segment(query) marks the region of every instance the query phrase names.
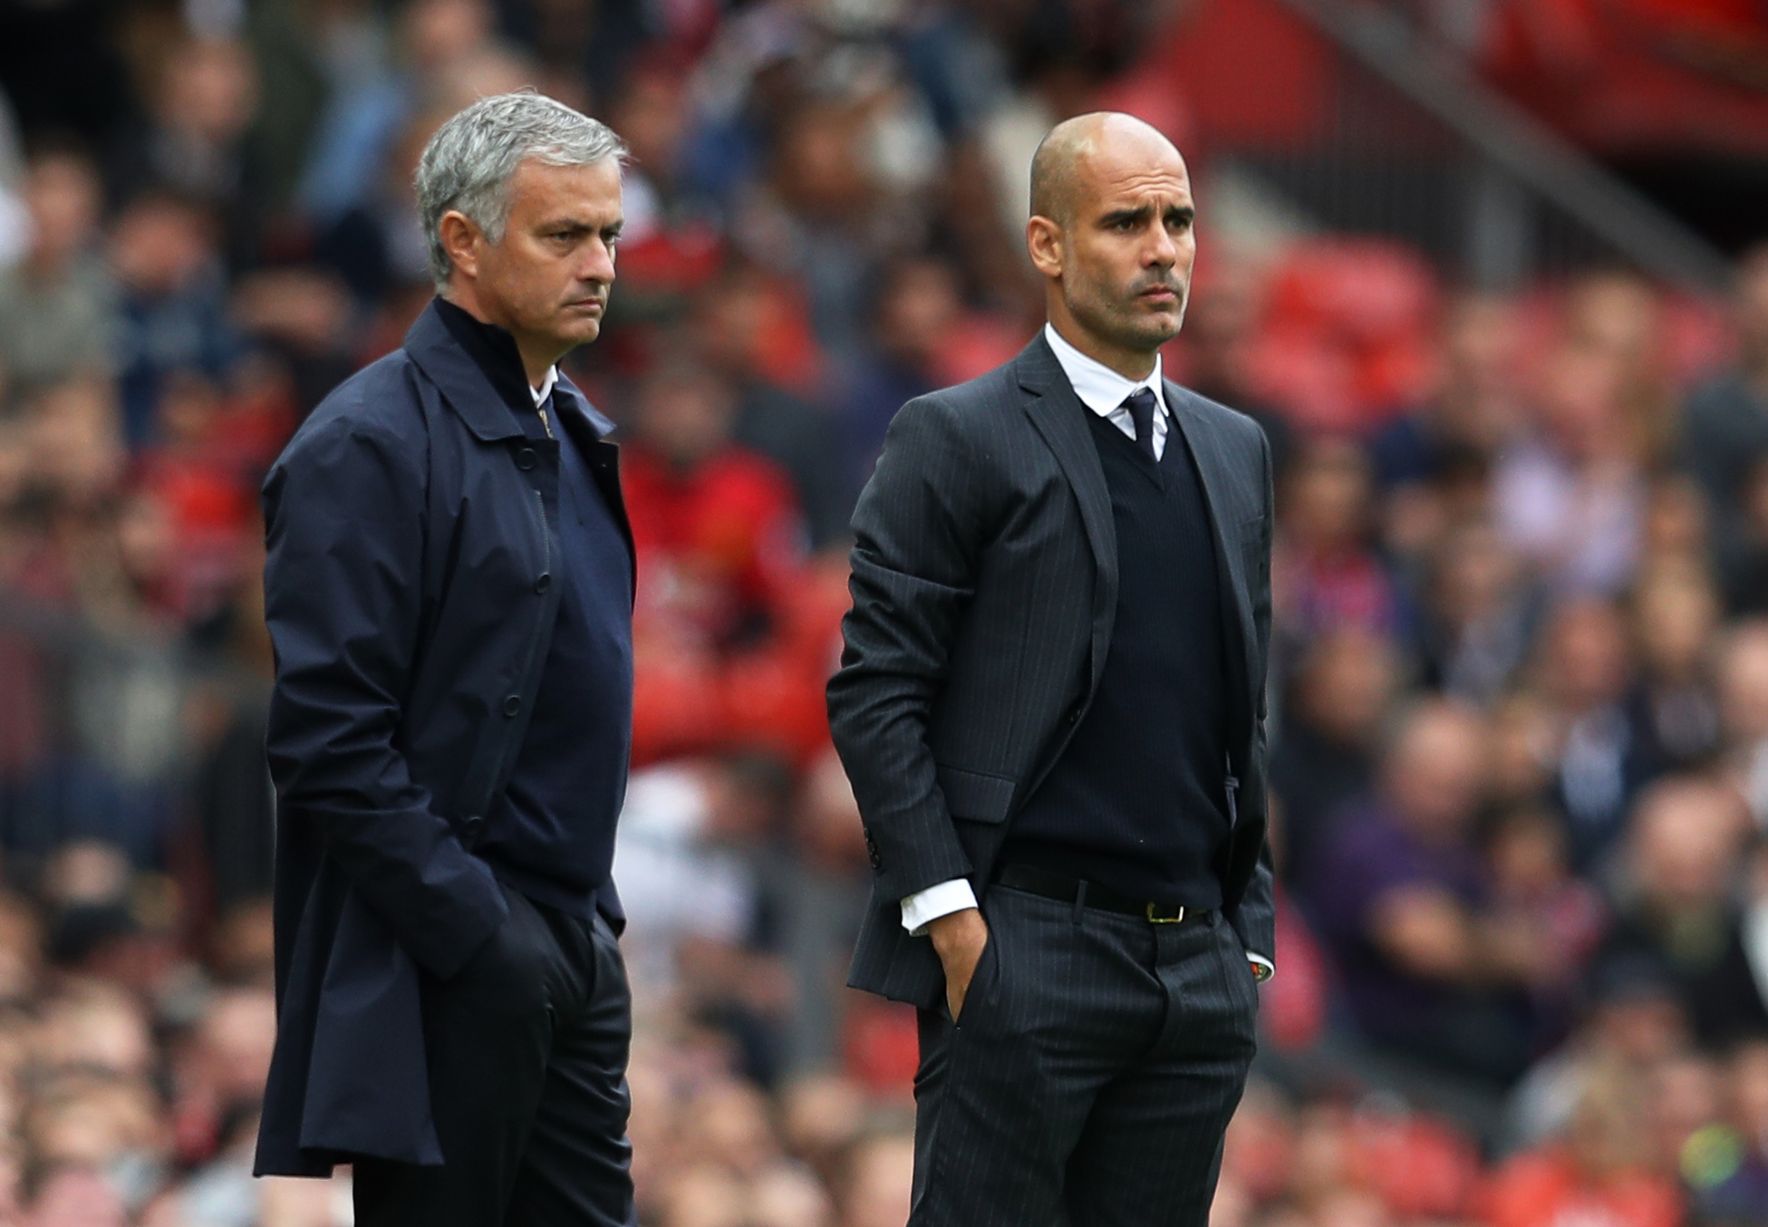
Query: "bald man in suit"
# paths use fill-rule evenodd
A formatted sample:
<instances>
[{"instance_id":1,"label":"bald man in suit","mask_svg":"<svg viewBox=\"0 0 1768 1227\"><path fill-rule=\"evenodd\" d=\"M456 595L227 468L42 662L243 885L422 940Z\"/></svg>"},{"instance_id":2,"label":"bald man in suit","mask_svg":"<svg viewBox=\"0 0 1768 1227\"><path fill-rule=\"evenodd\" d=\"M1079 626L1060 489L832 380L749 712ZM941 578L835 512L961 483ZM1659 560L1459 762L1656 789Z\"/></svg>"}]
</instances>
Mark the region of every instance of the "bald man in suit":
<instances>
[{"instance_id":1,"label":"bald man in suit","mask_svg":"<svg viewBox=\"0 0 1768 1227\"><path fill-rule=\"evenodd\" d=\"M850 983L919 1007L916 1166L910 1227L1205 1227L1224 1137L1254 1052L1258 981L1272 973L1273 887L1265 832L1264 697L1272 510L1269 444L1254 421L1164 379L1158 351L1182 326L1195 250L1195 207L1184 160L1161 133L1128 115L1094 113L1052 129L1033 159L1028 254L1044 280L1048 324L1014 361L973 381L910 401L898 414L858 507L843 661L828 691L834 738L858 799L876 880Z\"/></svg>"}]
</instances>

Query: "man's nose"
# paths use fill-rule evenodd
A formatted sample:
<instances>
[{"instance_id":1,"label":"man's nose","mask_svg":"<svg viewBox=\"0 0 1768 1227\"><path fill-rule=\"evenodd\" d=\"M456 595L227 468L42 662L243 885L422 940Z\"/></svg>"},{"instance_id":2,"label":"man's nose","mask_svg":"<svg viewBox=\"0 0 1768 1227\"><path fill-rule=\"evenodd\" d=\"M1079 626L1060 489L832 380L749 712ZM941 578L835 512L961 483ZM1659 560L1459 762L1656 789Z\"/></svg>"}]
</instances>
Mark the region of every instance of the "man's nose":
<instances>
[{"instance_id":1,"label":"man's nose","mask_svg":"<svg viewBox=\"0 0 1768 1227\"><path fill-rule=\"evenodd\" d=\"M1169 268L1176 264L1178 252L1178 246L1170 232L1163 226L1157 226L1152 240L1145 250L1144 261L1149 267Z\"/></svg>"},{"instance_id":2,"label":"man's nose","mask_svg":"<svg viewBox=\"0 0 1768 1227\"><path fill-rule=\"evenodd\" d=\"M609 284L615 279L616 273L613 247L604 242L596 241L588 245L585 261L579 269L578 276L581 281Z\"/></svg>"}]
</instances>

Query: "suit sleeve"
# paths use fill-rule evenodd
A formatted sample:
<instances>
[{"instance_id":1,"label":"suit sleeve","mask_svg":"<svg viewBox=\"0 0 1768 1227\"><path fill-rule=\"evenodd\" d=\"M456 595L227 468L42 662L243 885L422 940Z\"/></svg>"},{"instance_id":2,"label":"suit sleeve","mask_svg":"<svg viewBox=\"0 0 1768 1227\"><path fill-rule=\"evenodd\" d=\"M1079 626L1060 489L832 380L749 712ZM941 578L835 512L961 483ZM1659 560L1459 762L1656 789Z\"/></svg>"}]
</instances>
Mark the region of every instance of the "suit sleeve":
<instances>
[{"instance_id":1,"label":"suit sleeve","mask_svg":"<svg viewBox=\"0 0 1768 1227\"><path fill-rule=\"evenodd\" d=\"M265 568L266 615L277 664L266 744L278 800L278 822L316 823L331 856L418 963L439 977L451 976L500 924L509 908L487 865L468 852L412 776L397 739L417 649L424 528L424 476L407 445L341 418L299 438L271 472L264 489L267 553Z\"/></svg>"},{"instance_id":2,"label":"suit sleeve","mask_svg":"<svg viewBox=\"0 0 1768 1227\"><path fill-rule=\"evenodd\" d=\"M977 557L983 534L981 485L985 476L972 459L953 409L935 396L908 402L892 421L878 464L859 499L852 522L856 543L851 556L851 608L844 620L842 662L827 691L833 740L852 784L865 827L880 893L897 900L972 871L938 784L927 736L929 715L948 666L948 654L974 590Z\"/></svg>"},{"instance_id":3,"label":"suit sleeve","mask_svg":"<svg viewBox=\"0 0 1768 1227\"><path fill-rule=\"evenodd\" d=\"M1260 645L1260 659L1267 662L1267 677L1259 678L1251 752L1255 761L1251 766L1261 780L1268 781L1266 732L1269 647L1272 610L1270 563L1274 530L1274 499L1270 444L1261 427L1258 431L1261 448L1263 491L1265 514L1260 556L1261 568L1250 593L1254 630ZM1274 877L1267 818L1266 833L1261 842L1256 867L1243 895L1230 919L1246 950L1273 963L1276 959ZM1268 811L1268 784L1259 792Z\"/></svg>"}]
</instances>

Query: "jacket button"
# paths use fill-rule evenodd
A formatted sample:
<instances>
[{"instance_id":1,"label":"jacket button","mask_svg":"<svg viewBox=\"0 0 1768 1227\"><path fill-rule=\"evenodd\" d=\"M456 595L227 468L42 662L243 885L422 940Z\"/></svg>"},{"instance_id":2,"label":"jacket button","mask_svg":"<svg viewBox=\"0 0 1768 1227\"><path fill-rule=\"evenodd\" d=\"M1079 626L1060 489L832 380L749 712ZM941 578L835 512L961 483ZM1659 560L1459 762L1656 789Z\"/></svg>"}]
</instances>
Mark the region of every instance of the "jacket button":
<instances>
[{"instance_id":1,"label":"jacket button","mask_svg":"<svg viewBox=\"0 0 1768 1227\"><path fill-rule=\"evenodd\" d=\"M1077 725L1081 718L1082 712L1082 708L1080 704L1076 703L1069 708L1065 714L1064 719L1067 724L1071 726Z\"/></svg>"},{"instance_id":2,"label":"jacket button","mask_svg":"<svg viewBox=\"0 0 1768 1227\"><path fill-rule=\"evenodd\" d=\"M537 454L533 449L524 447L516 453L516 463L518 468L525 471L533 470L537 464Z\"/></svg>"},{"instance_id":3,"label":"jacket button","mask_svg":"<svg viewBox=\"0 0 1768 1227\"><path fill-rule=\"evenodd\" d=\"M515 717L520 711L522 704L520 696L516 695L509 695L504 701L502 707L503 714L507 717Z\"/></svg>"},{"instance_id":4,"label":"jacket button","mask_svg":"<svg viewBox=\"0 0 1768 1227\"><path fill-rule=\"evenodd\" d=\"M545 593L551 585L551 577L550 573L542 573L534 581L534 589L535 593L540 594Z\"/></svg>"}]
</instances>

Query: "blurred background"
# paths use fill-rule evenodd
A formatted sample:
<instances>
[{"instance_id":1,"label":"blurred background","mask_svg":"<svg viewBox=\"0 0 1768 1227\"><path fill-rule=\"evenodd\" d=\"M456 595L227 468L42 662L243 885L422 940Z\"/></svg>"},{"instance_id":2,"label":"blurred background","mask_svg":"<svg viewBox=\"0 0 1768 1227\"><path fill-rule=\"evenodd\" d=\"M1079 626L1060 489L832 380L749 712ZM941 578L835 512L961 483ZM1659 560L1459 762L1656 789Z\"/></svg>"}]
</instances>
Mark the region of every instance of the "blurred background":
<instances>
[{"instance_id":1,"label":"blurred background","mask_svg":"<svg viewBox=\"0 0 1768 1227\"><path fill-rule=\"evenodd\" d=\"M1263 989L1261 1059L1229 1139L1213 1227L1743 1227L1768 1223L1768 255L1768 5L1749 0L16 0L0 6L0 1224L320 1227L349 1221L345 1181L252 1183L247 1171L271 1032L271 793L260 750L270 665L260 606L259 476L302 417L335 382L395 345L430 293L409 182L416 154L439 121L476 96L530 84L610 122L633 147L620 278L602 339L567 367L623 429L625 484L640 549L636 763L615 871L631 914L635 1168L645 1227L901 1227L907 1208L913 1017L839 987L869 875L854 803L828 744L821 689L839 651L848 510L900 403L1012 357L1041 321L1041 293L1021 249L1030 151L1053 121L1095 107L1129 110L1161 126L1188 155L1201 210L1194 304L1167 371L1262 422L1278 457L1271 766L1282 894L1277 977Z\"/></svg>"}]
</instances>

